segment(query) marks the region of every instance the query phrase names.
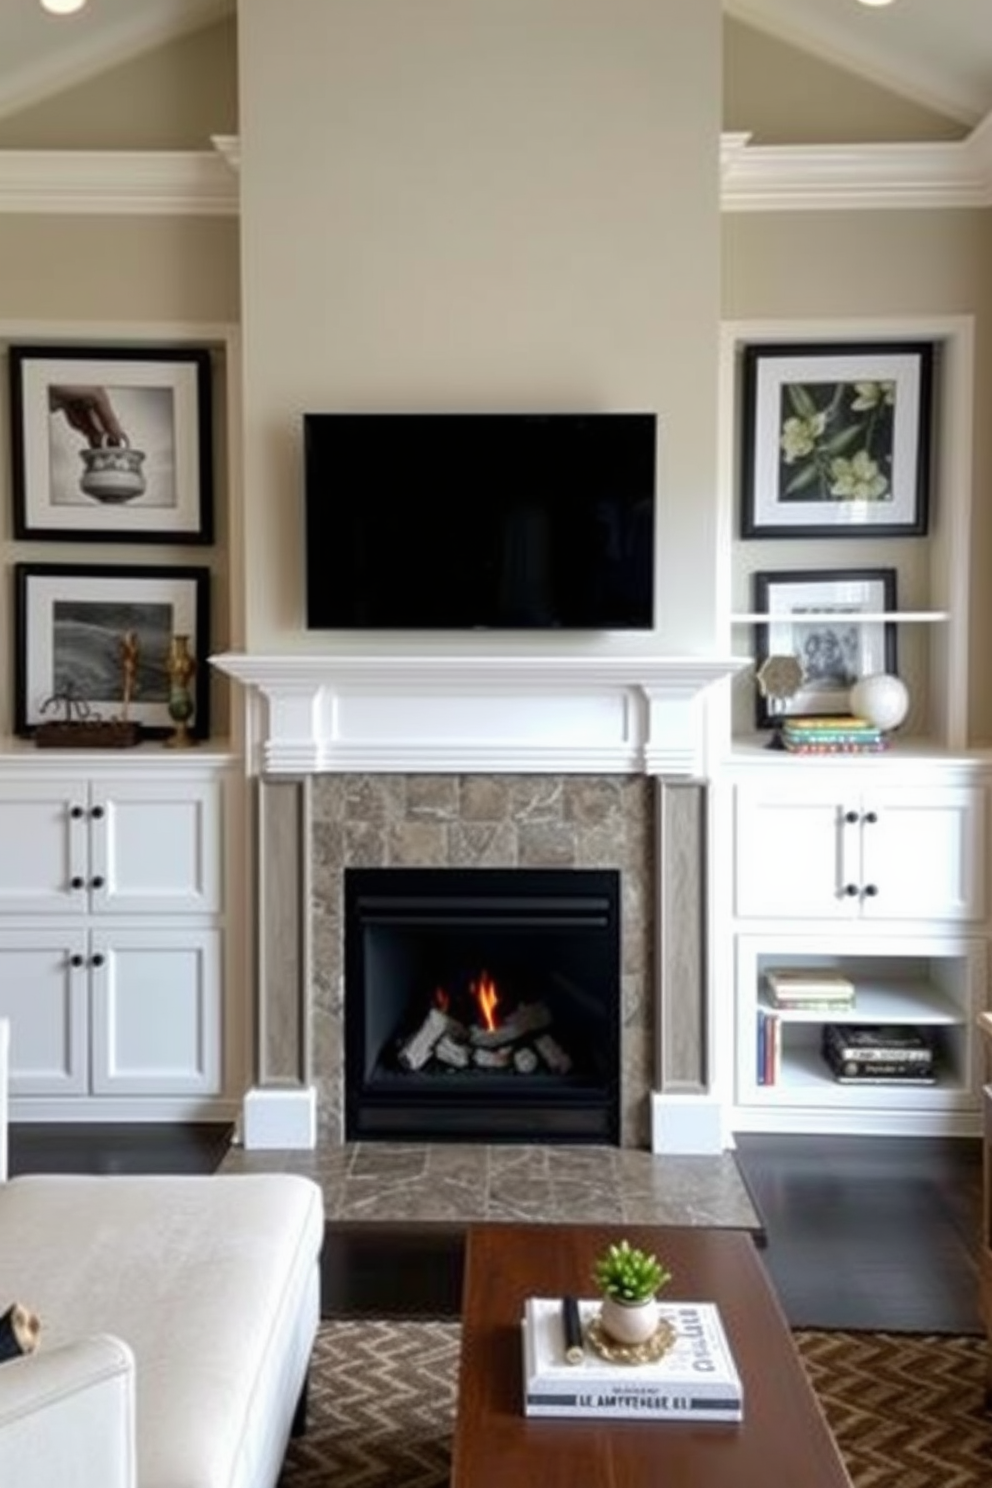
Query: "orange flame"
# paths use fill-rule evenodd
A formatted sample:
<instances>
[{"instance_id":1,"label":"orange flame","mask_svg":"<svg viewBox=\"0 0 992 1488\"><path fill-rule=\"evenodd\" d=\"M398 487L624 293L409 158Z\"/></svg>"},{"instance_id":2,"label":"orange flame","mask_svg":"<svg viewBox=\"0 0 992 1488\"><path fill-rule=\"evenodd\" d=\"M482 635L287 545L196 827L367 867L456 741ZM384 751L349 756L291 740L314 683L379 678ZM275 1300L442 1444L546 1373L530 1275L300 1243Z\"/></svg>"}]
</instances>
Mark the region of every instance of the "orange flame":
<instances>
[{"instance_id":1,"label":"orange flame","mask_svg":"<svg viewBox=\"0 0 992 1488\"><path fill-rule=\"evenodd\" d=\"M471 983L471 992L477 1001L486 1030L494 1031L498 1025L495 1013L499 1000L495 984L487 972L483 972L478 982Z\"/></svg>"}]
</instances>

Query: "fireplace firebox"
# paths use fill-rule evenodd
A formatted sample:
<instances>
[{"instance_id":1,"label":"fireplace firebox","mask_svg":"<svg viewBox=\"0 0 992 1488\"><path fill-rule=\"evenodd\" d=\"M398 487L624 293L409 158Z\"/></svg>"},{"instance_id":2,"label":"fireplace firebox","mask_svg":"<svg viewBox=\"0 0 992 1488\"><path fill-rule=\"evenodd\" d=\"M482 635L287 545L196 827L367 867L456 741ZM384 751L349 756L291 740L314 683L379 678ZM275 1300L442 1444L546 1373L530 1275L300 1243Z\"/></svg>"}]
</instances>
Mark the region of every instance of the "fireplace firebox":
<instances>
[{"instance_id":1,"label":"fireplace firebox","mask_svg":"<svg viewBox=\"0 0 992 1488\"><path fill-rule=\"evenodd\" d=\"M345 1054L345 1124L347 1140L403 1139L620 1143L620 873L609 869L355 869L344 872Z\"/></svg>"}]
</instances>

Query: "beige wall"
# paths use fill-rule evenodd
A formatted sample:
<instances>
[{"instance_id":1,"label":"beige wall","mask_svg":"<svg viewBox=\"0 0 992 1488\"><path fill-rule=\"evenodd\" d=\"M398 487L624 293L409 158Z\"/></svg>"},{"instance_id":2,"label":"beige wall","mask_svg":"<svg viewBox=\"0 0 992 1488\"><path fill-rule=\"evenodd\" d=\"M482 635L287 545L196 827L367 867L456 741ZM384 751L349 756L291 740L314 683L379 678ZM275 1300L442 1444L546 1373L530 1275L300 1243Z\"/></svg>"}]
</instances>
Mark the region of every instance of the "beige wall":
<instances>
[{"instance_id":1,"label":"beige wall","mask_svg":"<svg viewBox=\"0 0 992 1488\"><path fill-rule=\"evenodd\" d=\"M301 632L300 417L304 409L426 406L653 409L660 415L660 633L666 649L699 651L714 639L716 386L719 296L720 5L714 0L540 0L365 0L294 0L292 7L243 0L239 16L244 298L248 637L251 650L325 648L328 638Z\"/></svg>"},{"instance_id":2,"label":"beige wall","mask_svg":"<svg viewBox=\"0 0 992 1488\"><path fill-rule=\"evenodd\" d=\"M971 639L969 709L971 743L992 743L992 695L985 662L986 638L992 635L992 588L987 580L992 550L992 422L984 412L992 403L992 210L830 212L726 214L723 221L723 315L731 320L899 317L969 315L975 319L975 424L972 507L971 578ZM927 594L919 589L919 543L907 538L865 550L865 562L897 566L909 581L900 585L901 602L926 604ZM842 544L818 546L815 565L810 563L809 544L776 542L773 562L750 561L740 567L798 568L829 565L843 558ZM903 642L914 644L907 631Z\"/></svg>"}]
</instances>

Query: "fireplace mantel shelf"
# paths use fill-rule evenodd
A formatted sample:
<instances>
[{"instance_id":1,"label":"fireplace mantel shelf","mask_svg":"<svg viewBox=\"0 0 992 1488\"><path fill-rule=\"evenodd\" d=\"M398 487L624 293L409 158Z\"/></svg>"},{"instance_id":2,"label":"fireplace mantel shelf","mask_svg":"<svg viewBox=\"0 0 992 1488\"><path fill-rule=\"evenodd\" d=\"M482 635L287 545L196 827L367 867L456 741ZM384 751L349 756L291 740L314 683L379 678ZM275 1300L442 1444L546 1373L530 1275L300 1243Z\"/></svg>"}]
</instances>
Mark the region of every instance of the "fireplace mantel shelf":
<instances>
[{"instance_id":1,"label":"fireplace mantel shelf","mask_svg":"<svg viewBox=\"0 0 992 1488\"><path fill-rule=\"evenodd\" d=\"M606 772L691 775L700 773L705 739L702 714L711 686L733 674L744 663L727 656L582 655L529 652L518 654L443 654L343 655L223 653L210 658L213 665L242 684L249 694L249 736L260 741L265 774L412 771Z\"/></svg>"}]
</instances>

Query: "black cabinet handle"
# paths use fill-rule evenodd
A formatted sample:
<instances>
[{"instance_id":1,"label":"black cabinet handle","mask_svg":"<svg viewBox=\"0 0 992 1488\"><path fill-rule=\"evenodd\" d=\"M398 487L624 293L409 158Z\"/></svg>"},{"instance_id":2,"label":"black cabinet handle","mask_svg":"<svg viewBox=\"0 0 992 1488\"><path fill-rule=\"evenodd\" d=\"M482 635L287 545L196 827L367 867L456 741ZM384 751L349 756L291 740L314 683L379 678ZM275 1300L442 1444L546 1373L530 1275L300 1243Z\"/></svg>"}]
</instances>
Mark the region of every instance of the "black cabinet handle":
<instances>
[{"instance_id":1,"label":"black cabinet handle","mask_svg":"<svg viewBox=\"0 0 992 1488\"><path fill-rule=\"evenodd\" d=\"M74 890L82 890L85 886L85 882L83 878L79 876L73 876L70 881L70 887Z\"/></svg>"},{"instance_id":2,"label":"black cabinet handle","mask_svg":"<svg viewBox=\"0 0 992 1488\"><path fill-rule=\"evenodd\" d=\"M855 824L858 820L858 814L855 810L850 810L845 813L844 818L845 823L850 824Z\"/></svg>"},{"instance_id":3,"label":"black cabinet handle","mask_svg":"<svg viewBox=\"0 0 992 1488\"><path fill-rule=\"evenodd\" d=\"M873 811L868 811L864 817L864 821L869 824L876 824L878 819L877 813Z\"/></svg>"},{"instance_id":4,"label":"black cabinet handle","mask_svg":"<svg viewBox=\"0 0 992 1488\"><path fill-rule=\"evenodd\" d=\"M858 893L858 888L856 884L852 883L849 883L844 886L844 894L849 897L855 897Z\"/></svg>"},{"instance_id":5,"label":"black cabinet handle","mask_svg":"<svg viewBox=\"0 0 992 1488\"><path fill-rule=\"evenodd\" d=\"M84 808L78 805L73 805L70 809L70 816L74 819L81 819L84 815Z\"/></svg>"},{"instance_id":6,"label":"black cabinet handle","mask_svg":"<svg viewBox=\"0 0 992 1488\"><path fill-rule=\"evenodd\" d=\"M91 965L94 967L100 967L104 964L105 958L103 954L97 952L91 959Z\"/></svg>"},{"instance_id":7,"label":"black cabinet handle","mask_svg":"<svg viewBox=\"0 0 992 1488\"><path fill-rule=\"evenodd\" d=\"M70 965L75 968L83 966L84 962L84 958L80 953L75 953L70 956Z\"/></svg>"},{"instance_id":8,"label":"black cabinet handle","mask_svg":"<svg viewBox=\"0 0 992 1488\"><path fill-rule=\"evenodd\" d=\"M95 890L101 889L104 885L105 881L102 876L96 875L91 881L91 888Z\"/></svg>"},{"instance_id":9,"label":"black cabinet handle","mask_svg":"<svg viewBox=\"0 0 992 1488\"><path fill-rule=\"evenodd\" d=\"M878 894L878 887L874 884L867 884L863 891L864 895L869 898L874 897Z\"/></svg>"},{"instance_id":10,"label":"black cabinet handle","mask_svg":"<svg viewBox=\"0 0 992 1488\"><path fill-rule=\"evenodd\" d=\"M104 815L104 808L99 805L92 808L91 815L93 819L98 820L102 819Z\"/></svg>"}]
</instances>

